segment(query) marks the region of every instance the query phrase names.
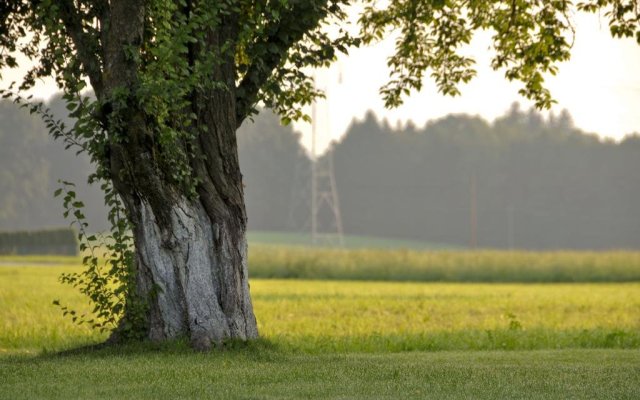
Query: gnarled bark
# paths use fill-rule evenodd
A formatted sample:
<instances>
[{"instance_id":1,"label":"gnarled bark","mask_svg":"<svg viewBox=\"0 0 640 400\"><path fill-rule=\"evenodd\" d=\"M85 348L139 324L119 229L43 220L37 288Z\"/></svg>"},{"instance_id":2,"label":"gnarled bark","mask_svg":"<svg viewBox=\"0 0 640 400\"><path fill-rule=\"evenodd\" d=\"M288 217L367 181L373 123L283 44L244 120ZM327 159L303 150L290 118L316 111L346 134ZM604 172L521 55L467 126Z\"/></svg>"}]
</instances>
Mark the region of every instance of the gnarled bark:
<instances>
[{"instance_id":1,"label":"gnarled bark","mask_svg":"<svg viewBox=\"0 0 640 400\"><path fill-rule=\"evenodd\" d=\"M257 337L258 333L249 293L247 261L246 216L235 141L223 125L214 125L202 140L203 145L195 144L198 153L206 154L207 158L193 157L192 168L199 181L196 196L187 196L165 179L152 158L152 149L147 149L143 140L140 144L132 140L127 146L113 146L112 168L120 172L114 180L115 186L123 199L133 226L137 265L136 288L138 297L147 304L146 337L158 341L188 336L195 348L205 349L228 338L247 340ZM134 113L127 125L140 129L144 126ZM219 170L226 170L224 176L220 176Z\"/></svg>"},{"instance_id":2,"label":"gnarled bark","mask_svg":"<svg viewBox=\"0 0 640 400\"><path fill-rule=\"evenodd\" d=\"M172 339L188 335L196 348L208 348L212 342L218 343L227 338L251 339L256 338L258 334L249 294L247 263L247 248L244 229L237 229L224 220L212 220L199 202L181 198L167 205L170 220L164 222L155 215L152 207L143 199L134 209L136 247L138 266L137 283L139 294L149 301L148 328L148 337L153 340Z\"/></svg>"}]
</instances>

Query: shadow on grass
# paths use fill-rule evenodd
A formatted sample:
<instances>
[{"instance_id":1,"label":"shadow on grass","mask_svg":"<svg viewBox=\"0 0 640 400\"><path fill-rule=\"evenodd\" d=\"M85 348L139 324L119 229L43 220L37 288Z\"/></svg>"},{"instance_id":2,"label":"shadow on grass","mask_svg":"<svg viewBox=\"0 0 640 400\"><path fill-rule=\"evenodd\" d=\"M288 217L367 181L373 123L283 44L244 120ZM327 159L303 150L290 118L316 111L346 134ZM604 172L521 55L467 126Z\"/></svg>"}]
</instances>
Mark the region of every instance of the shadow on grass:
<instances>
[{"instance_id":1,"label":"shadow on grass","mask_svg":"<svg viewBox=\"0 0 640 400\"><path fill-rule=\"evenodd\" d=\"M640 349L640 332L603 329L552 331L541 329L523 329L519 327L509 329L426 332L417 334L374 334L336 337L327 335L283 335L263 338L246 342L240 341L227 341L205 353L194 350L186 339L165 342L135 341L115 344L109 343L100 343L62 350L45 350L37 355L27 355L13 354L2 358L6 360L31 362L32 361L86 359L94 360L116 358L132 359L148 356L204 357L268 362L281 360L294 355L304 355L375 353L438 352L443 351L496 351L583 349Z\"/></svg>"},{"instance_id":2,"label":"shadow on grass","mask_svg":"<svg viewBox=\"0 0 640 400\"><path fill-rule=\"evenodd\" d=\"M163 342L141 341L130 341L119 343L102 342L63 350L51 350L45 349L37 355L14 354L4 358L14 360L33 361L63 359L82 359L87 358L98 359L121 358L135 358L148 355L159 355L166 356L170 355L179 356L183 355L188 357L200 354L209 357L236 357L259 361L269 361L277 358L278 354L291 353L284 350L282 346L266 339L260 339L249 341L229 340L205 353L195 350L191 347L188 340L184 339Z\"/></svg>"}]
</instances>

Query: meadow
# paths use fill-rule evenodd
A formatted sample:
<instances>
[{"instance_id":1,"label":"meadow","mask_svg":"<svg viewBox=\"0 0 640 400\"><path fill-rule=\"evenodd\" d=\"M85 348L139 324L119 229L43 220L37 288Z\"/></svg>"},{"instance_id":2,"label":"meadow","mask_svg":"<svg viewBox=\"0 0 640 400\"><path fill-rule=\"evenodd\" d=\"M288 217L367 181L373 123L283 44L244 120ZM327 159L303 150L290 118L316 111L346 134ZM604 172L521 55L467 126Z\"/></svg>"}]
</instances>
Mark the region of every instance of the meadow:
<instances>
[{"instance_id":1,"label":"meadow","mask_svg":"<svg viewBox=\"0 0 640 400\"><path fill-rule=\"evenodd\" d=\"M0 378L0 398L146 398L169 397L263 398L396 398L400 392L407 398L638 398L640 383L640 279L630 279L638 272L639 256L634 253L536 253L379 251L375 250L314 250L253 246L251 291L262 339L249 344L229 343L224 350L205 354L193 353L183 341L161 345L146 343L99 349L81 348L102 342L107 336L73 324L51 302L56 299L79 310L88 308L82 295L56 281L59 274L80 268L69 258L0 257ZM263 279L255 275L279 276L272 270L283 261L289 271L306 257L317 262L294 275L317 279ZM446 279L429 279L437 265L458 271ZM358 279L358 266L368 266L374 271L387 271L373 278ZM394 260L396 268L406 262L408 272L381 268ZM320 265L334 266L330 272L318 273ZM463 269L470 258L475 258L475 264ZM496 279L509 270L510 279ZM495 266L482 274L484 264ZM264 256L271 264L258 263Z\"/></svg>"},{"instance_id":2,"label":"meadow","mask_svg":"<svg viewBox=\"0 0 640 400\"><path fill-rule=\"evenodd\" d=\"M336 249L265 245L252 245L249 255L250 274L255 278L323 279L395 281L474 282L519 282L523 283L580 282L640 282L640 252L619 251L599 252L558 251L552 252L499 251L491 250L442 250L422 251L407 249Z\"/></svg>"}]
</instances>

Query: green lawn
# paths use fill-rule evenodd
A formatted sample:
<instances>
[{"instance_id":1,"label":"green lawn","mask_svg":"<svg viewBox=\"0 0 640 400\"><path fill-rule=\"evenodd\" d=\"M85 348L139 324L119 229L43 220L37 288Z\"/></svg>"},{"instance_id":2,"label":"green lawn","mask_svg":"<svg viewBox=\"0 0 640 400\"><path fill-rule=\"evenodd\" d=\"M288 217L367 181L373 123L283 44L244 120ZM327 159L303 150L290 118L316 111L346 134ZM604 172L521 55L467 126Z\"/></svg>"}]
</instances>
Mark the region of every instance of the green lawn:
<instances>
[{"instance_id":1,"label":"green lawn","mask_svg":"<svg viewBox=\"0 0 640 400\"><path fill-rule=\"evenodd\" d=\"M640 392L640 283L511 284L281 280L251 279L251 289L262 339L247 346L233 343L208 354L193 353L183 342L164 345L143 344L95 350L61 351L101 342L107 336L71 324L51 302L55 297L79 310L86 306L81 295L56 281L60 272L72 270L78 266L5 266L0 267L0 399L41 398L381 398L555 398L634 399Z\"/></svg>"},{"instance_id":2,"label":"green lawn","mask_svg":"<svg viewBox=\"0 0 640 400\"><path fill-rule=\"evenodd\" d=\"M236 399L409 399L466 399L637 399L640 392L640 350L602 350L439 352L414 352L383 354L363 354L355 353L314 355L284 353L255 345L248 348L200 354L178 347L158 349L134 347L80 353L73 355L46 355L35 357L0 358L0 399L70 399L79 398L140 399L195 398Z\"/></svg>"}]
</instances>

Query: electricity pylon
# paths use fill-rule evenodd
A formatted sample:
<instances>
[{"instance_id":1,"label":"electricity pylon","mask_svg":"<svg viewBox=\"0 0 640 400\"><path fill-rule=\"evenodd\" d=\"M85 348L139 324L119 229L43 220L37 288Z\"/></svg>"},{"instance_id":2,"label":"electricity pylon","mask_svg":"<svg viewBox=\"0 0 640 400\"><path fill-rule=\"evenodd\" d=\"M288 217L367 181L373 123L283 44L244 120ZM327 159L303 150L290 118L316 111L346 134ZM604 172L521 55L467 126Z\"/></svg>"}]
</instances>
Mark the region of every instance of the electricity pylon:
<instances>
[{"instance_id":1,"label":"electricity pylon","mask_svg":"<svg viewBox=\"0 0 640 400\"><path fill-rule=\"evenodd\" d=\"M313 245L319 245L344 246L344 239L342 222L337 189L333 165L333 154L330 150L322 157L318 158L316 151L317 123L317 116L316 103L312 103L312 122L311 155L312 168L311 175L311 237ZM320 225L320 221L319 217L322 212L324 224ZM325 126L329 127L328 122Z\"/></svg>"}]
</instances>

